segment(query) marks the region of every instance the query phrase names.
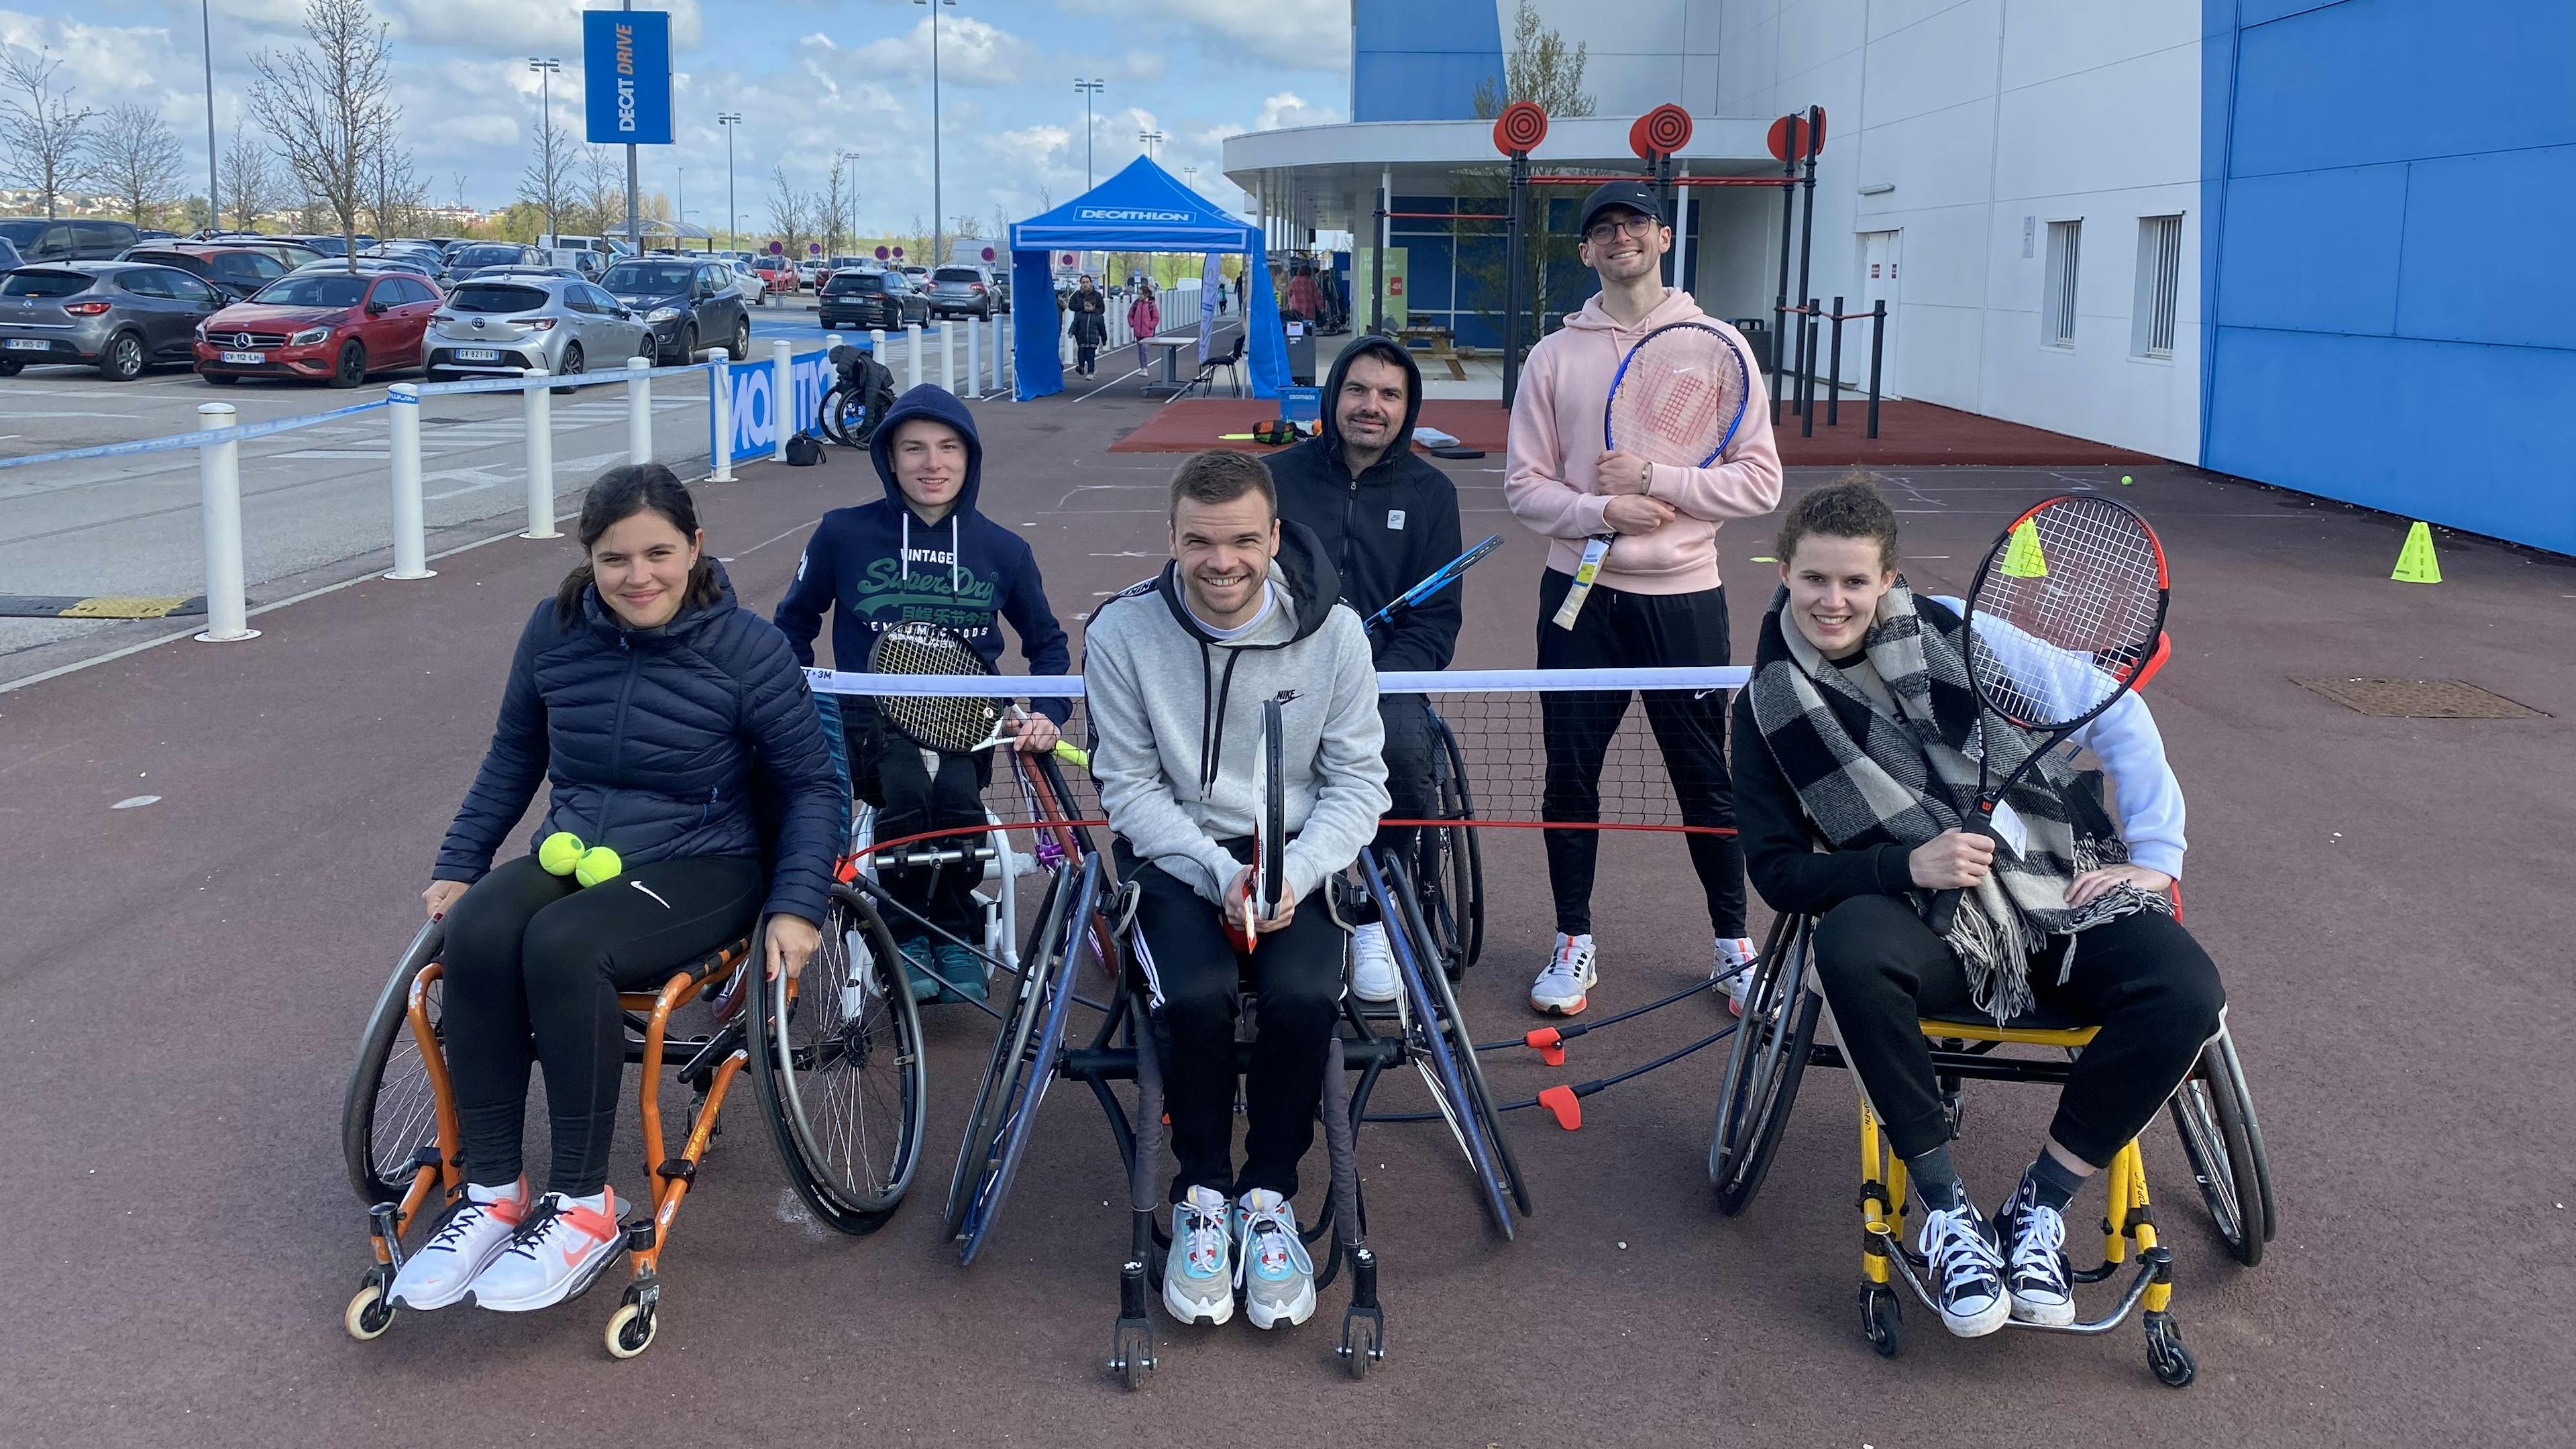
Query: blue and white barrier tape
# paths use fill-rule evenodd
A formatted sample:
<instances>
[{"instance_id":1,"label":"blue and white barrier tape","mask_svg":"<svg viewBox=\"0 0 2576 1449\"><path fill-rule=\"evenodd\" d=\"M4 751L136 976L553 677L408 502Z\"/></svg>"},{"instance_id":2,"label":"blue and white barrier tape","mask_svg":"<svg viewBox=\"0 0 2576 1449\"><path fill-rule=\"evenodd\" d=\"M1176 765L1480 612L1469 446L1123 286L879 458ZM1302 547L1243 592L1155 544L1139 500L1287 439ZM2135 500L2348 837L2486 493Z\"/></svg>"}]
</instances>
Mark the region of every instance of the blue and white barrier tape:
<instances>
[{"instance_id":1,"label":"blue and white barrier tape","mask_svg":"<svg viewBox=\"0 0 2576 1449\"><path fill-rule=\"evenodd\" d=\"M1521 693L1578 690L1689 690L1703 692L1747 687L1752 670L1742 666L1656 668L1468 670L1385 672L1377 677L1381 694ZM804 672L814 692L835 694L1004 698L1080 698L1085 694L1083 676L969 676L865 674L808 667Z\"/></svg>"},{"instance_id":2,"label":"blue and white barrier tape","mask_svg":"<svg viewBox=\"0 0 2576 1449\"><path fill-rule=\"evenodd\" d=\"M389 401L381 399L313 414L142 440L2 459L0 469L62 461L152 453L241 441L291 431L322 422L387 407Z\"/></svg>"}]
</instances>

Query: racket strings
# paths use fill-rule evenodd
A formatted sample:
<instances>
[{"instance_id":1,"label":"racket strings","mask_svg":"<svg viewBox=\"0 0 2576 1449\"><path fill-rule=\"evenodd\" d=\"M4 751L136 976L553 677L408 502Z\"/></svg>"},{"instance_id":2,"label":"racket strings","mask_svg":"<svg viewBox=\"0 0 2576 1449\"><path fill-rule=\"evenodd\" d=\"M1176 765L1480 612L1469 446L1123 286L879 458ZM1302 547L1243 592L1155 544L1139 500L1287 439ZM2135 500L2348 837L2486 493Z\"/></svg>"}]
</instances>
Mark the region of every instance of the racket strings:
<instances>
[{"instance_id":1,"label":"racket strings","mask_svg":"<svg viewBox=\"0 0 2576 1449\"><path fill-rule=\"evenodd\" d=\"M1984 574L1973 609L1968 655L1979 691L2007 718L2030 728L2049 728L2084 715L2121 688L2123 669L2152 652L2161 622L2164 575L2160 550L2145 523L2126 509L2103 501L2073 498L2041 508L1999 541Z\"/></svg>"},{"instance_id":2,"label":"racket strings","mask_svg":"<svg viewBox=\"0 0 2576 1449\"><path fill-rule=\"evenodd\" d=\"M1653 335L1633 348L1610 400L1608 433L1614 447L1656 462L1685 467L1704 466L1723 447L1744 405L1748 385L1740 354L1713 328L1681 325Z\"/></svg>"},{"instance_id":3,"label":"racket strings","mask_svg":"<svg viewBox=\"0 0 2576 1449\"><path fill-rule=\"evenodd\" d=\"M919 745L946 753L971 753L990 735L999 718L1003 701L989 698L938 696L886 695L875 698L878 710L902 733ZM870 672L897 675L982 675L988 672L980 655L950 633L927 626L900 625L881 634L870 655Z\"/></svg>"}]
</instances>

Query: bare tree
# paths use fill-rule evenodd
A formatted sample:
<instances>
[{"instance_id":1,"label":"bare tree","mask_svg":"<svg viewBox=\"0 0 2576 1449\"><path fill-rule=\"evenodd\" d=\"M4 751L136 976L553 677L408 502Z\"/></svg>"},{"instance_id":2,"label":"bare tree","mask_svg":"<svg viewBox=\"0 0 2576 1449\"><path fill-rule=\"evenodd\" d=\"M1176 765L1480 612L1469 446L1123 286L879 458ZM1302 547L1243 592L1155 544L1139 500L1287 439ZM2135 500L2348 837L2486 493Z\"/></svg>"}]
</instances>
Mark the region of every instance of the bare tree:
<instances>
[{"instance_id":1,"label":"bare tree","mask_svg":"<svg viewBox=\"0 0 2576 1449\"><path fill-rule=\"evenodd\" d=\"M802 258L802 245L815 228L816 203L812 195L794 186L781 163L773 168L771 193L769 199L771 226L791 259Z\"/></svg>"},{"instance_id":2,"label":"bare tree","mask_svg":"<svg viewBox=\"0 0 2576 1449\"><path fill-rule=\"evenodd\" d=\"M625 207L625 183L622 154L609 145L594 144L585 146L579 154L574 189L575 202L572 208L586 233L604 236L621 228Z\"/></svg>"},{"instance_id":3,"label":"bare tree","mask_svg":"<svg viewBox=\"0 0 2576 1449\"><path fill-rule=\"evenodd\" d=\"M845 237L844 218L855 205L859 194L847 161L836 157L827 175L826 187L818 199L822 214L820 221L826 255L843 254Z\"/></svg>"},{"instance_id":4,"label":"bare tree","mask_svg":"<svg viewBox=\"0 0 2576 1449\"><path fill-rule=\"evenodd\" d=\"M9 154L8 177L16 183L42 192L46 217L57 217L59 194L89 179L91 134L96 113L86 107L75 107L70 98L71 86L57 83L56 73L64 63L44 51L30 52L8 45L0 59L0 139Z\"/></svg>"},{"instance_id":5,"label":"bare tree","mask_svg":"<svg viewBox=\"0 0 2576 1449\"><path fill-rule=\"evenodd\" d=\"M561 199L573 190L575 161L568 132L552 123L550 111L542 120L536 138L535 154L520 183L519 196L543 209L548 233L559 231Z\"/></svg>"},{"instance_id":6,"label":"bare tree","mask_svg":"<svg viewBox=\"0 0 2576 1449\"><path fill-rule=\"evenodd\" d=\"M120 201L130 221L139 227L160 216L180 184L182 151L169 125L151 107L129 102L116 104L106 114L91 148L95 182Z\"/></svg>"},{"instance_id":7,"label":"bare tree","mask_svg":"<svg viewBox=\"0 0 2576 1449\"><path fill-rule=\"evenodd\" d=\"M429 229L423 222L428 200L427 187L415 176L409 151L387 138L371 148L364 178L366 208L371 216L374 229L379 238L422 234Z\"/></svg>"},{"instance_id":8,"label":"bare tree","mask_svg":"<svg viewBox=\"0 0 2576 1449\"><path fill-rule=\"evenodd\" d=\"M273 156L267 146L249 132L246 120L238 120L225 150L221 174L223 189L222 209L231 212L236 228L253 231L261 215L293 201L282 182Z\"/></svg>"},{"instance_id":9,"label":"bare tree","mask_svg":"<svg viewBox=\"0 0 2576 1449\"><path fill-rule=\"evenodd\" d=\"M376 19L366 0L308 0L303 25L311 48L252 55L251 109L274 140L303 192L328 206L337 221L354 270L359 214L371 199L381 204L391 192L384 179L398 170L407 186L410 163L385 160L400 113L392 98L386 23Z\"/></svg>"}]
</instances>

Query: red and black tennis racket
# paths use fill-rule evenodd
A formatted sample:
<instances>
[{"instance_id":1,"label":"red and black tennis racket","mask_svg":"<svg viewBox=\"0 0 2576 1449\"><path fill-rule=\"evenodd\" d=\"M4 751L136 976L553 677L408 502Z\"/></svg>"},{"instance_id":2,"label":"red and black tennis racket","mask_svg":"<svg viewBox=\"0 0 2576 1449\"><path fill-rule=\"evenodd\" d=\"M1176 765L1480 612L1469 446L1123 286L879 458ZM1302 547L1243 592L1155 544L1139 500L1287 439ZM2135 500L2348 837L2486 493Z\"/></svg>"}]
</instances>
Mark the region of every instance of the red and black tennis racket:
<instances>
[{"instance_id":1,"label":"red and black tennis racket","mask_svg":"<svg viewBox=\"0 0 2576 1449\"><path fill-rule=\"evenodd\" d=\"M2048 498L2012 521L1982 560L1968 595L1964 653L1987 735L2005 727L2045 737L1999 785L1991 779L1992 747L1980 751L1978 796L1962 828L1994 839L1996 806L2039 760L2153 674L2165 657L2162 628L2169 600L2167 564L2160 542L2142 516L2099 495L2075 494ZM1936 894L1927 922L1937 934L1949 930L1961 892L1953 888Z\"/></svg>"}]
</instances>

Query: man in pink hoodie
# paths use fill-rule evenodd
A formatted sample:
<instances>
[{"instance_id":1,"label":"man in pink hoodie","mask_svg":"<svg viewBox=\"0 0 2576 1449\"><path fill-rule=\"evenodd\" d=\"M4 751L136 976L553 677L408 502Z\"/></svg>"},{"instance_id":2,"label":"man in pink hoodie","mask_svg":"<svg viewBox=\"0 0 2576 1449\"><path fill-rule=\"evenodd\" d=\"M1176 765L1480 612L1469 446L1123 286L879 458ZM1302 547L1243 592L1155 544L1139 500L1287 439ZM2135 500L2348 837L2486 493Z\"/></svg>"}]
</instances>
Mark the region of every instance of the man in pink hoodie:
<instances>
[{"instance_id":1,"label":"man in pink hoodie","mask_svg":"<svg viewBox=\"0 0 2576 1449\"><path fill-rule=\"evenodd\" d=\"M1703 314L1690 294L1662 285L1660 268L1673 240L1652 187L1618 180L1593 191L1581 211L1579 257L1599 277L1600 293L1532 349L1522 373L1509 428L1507 501L1518 519L1552 540L1538 607L1537 662L1542 669L1720 666L1730 662L1728 611L1714 543L1723 520L1768 514L1778 506L1782 480L1765 391L1740 334ZM1750 391L1741 424L1714 465L1693 469L1660 464L1602 447L1609 390L1625 356L1648 332L1683 321L1713 326L1745 353ZM1732 828L1734 810L1724 750L1725 696L1655 690L1643 698L1686 825ZM1541 816L1550 821L1597 822L1603 755L1630 703L1628 691L1542 694L1546 773ZM1569 830L1544 832L1556 917L1555 950L1530 991L1533 1008L1560 1016L1581 1013L1598 978L1590 915L1598 832ZM1685 837L1713 926L1715 970L1732 973L1754 954L1745 932L1745 867L1732 835L1693 833ZM1553 624L1588 538L1617 536L1571 629Z\"/></svg>"}]
</instances>

